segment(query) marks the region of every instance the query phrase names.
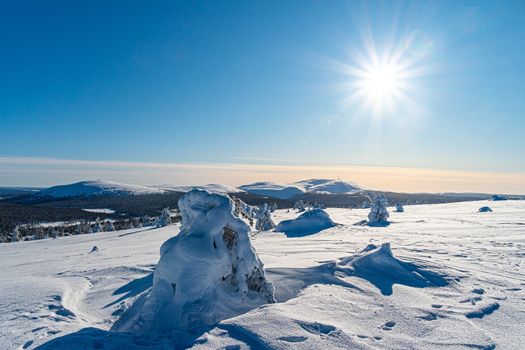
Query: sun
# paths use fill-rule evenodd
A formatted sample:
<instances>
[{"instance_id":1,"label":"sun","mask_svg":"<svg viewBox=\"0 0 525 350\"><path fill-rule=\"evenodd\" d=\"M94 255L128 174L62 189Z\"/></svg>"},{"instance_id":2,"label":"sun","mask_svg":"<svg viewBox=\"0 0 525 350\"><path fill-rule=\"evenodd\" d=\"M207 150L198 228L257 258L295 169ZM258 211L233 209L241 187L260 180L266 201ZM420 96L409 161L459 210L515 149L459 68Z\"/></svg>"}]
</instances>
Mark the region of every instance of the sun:
<instances>
[{"instance_id":1,"label":"sun","mask_svg":"<svg viewBox=\"0 0 525 350\"><path fill-rule=\"evenodd\" d=\"M402 86L402 76L399 68L391 64L381 65L376 67L374 66L365 72L364 76L361 81L362 89L364 89L368 96L374 98L379 98L393 96L399 93Z\"/></svg>"},{"instance_id":2,"label":"sun","mask_svg":"<svg viewBox=\"0 0 525 350\"><path fill-rule=\"evenodd\" d=\"M422 60L425 55L413 49L415 39L409 36L409 40L400 41L396 46L393 42L380 48L374 41L367 41L361 49L353 48L346 62L331 60L331 69L343 74L344 82L337 87L343 87L337 91L343 93L343 98L338 102L343 111L351 111L353 115L360 117L368 117L376 120L394 118L412 119L421 117L423 110L419 104L418 94L422 93L420 84L423 76L428 74L427 69Z\"/></svg>"}]
</instances>

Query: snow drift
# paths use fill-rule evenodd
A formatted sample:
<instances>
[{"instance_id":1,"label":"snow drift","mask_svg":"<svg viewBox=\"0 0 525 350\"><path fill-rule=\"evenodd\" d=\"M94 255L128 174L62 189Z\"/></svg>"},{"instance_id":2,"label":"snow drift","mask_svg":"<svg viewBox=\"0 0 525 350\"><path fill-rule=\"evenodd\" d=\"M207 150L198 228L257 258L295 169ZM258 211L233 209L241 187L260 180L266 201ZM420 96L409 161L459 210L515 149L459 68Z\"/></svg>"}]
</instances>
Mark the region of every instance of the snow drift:
<instances>
[{"instance_id":1,"label":"snow drift","mask_svg":"<svg viewBox=\"0 0 525 350\"><path fill-rule=\"evenodd\" d=\"M80 197L86 197L100 195L137 195L162 193L165 191L158 188L145 186L125 184L121 183L96 180L98 181L83 181L71 184L55 186L39 191L34 197L52 197L57 198Z\"/></svg>"},{"instance_id":2,"label":"snow drift","mask_svg":"<svg viewBox=\"0 0 525 350\"><path fill-rule=\"evenodd\" d=\"M145 299L137 302L121 319L114 329L120 331L129 331L141 334L152 331L162 332L179 329L184 330L205 325L210 325L264 304L274 302L274 288L266 278L263 266L251 244L249 233L250 228L244 221L233 214L233 204L228 196L194 189L179 199L179 207L182 218L182 227L180 233L163 244L160 251L161 256L154 273L152 289Z\"/></svg>"},{"instance_id":3,"label":"snow drift","mask_svg":"<svg viewBox=\"0 0 525 350\"><path fill-rule=\"evenodd\" d=\"M447 280L441 275L435 272L420 267L413 263L406 262L398 259L393 254L390 247L390 243L384 243L379 247L373 244L368 245L366 248L356 255L342 259L337 265L337 267L350 275L366 279L380 289L383 294L388 295L392 295L392 284L400 284L420 288L434 286L444 286L448 284Z\"/></svg>"},{"instance_id":4,"label":"snow drift","mask_svg":"<svg viewBox=\"0 0 525 350\"><path fill-rule=\"evenodd\" d=\"M283 232L289 236L301 236L316 233L328 228L334 227L335 224L324 210L320 209L313 209L305 212L295 219L291 220L285 220L279 223L274 231Z\"/></svg>"},{"instance_id":5,"label":"snow drift","mask_svg":"<svg viewBox=\"0 0 525 350\"><path fill-rule=\"evenodd\" d=\"M486 206L482 206L484 207L479 208L479 212L491 212L493 211L490 207Z\"/></svg>"}]
</instances>

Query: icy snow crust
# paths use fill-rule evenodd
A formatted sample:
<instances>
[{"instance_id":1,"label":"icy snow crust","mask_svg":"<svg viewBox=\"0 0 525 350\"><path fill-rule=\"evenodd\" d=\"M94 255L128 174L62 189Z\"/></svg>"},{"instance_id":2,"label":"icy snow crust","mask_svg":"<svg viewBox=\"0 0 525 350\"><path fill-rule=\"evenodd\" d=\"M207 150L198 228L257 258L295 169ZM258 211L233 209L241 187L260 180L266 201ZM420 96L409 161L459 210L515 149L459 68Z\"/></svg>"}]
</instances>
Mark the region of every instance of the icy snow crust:
<instances>
[{"instance_id":1,"label":"icy snow crust","mask_svg":"<svg viewBox=\"0 0 525 350\"><path fill-rule=\"evenodd\" d=\"M324 210L320 209L313 209L302 213L297 219L285 220L279 223L275 229L278 232L284 232L288 236L302 236L317 233L325 229L330 228L335 226L335 224Z\"/></svg>"},{"instance_id":2,"label":"icy snow crust","mask_svg":"<svg viewBox=\"0 0 525 350\"><path fill-rule=\"evenodd\" d=\"M525 276L523 269L525 238L525 201L507 200L407 206L404 213L390 212L391 225L387 227L353 226L366 217L370 209L325 209L338 225L315 234L292 239L283 234L271 231L251 232L253 245L265 266L267 278L274 284L277 303L269 303L194 332L181 331L166 338L147 331L145 336L108 330L140 300L145 301L153 284L153 271L159 260L159 247L181 229L179 224L156 229L146 228L5 244L0 244L0 349L7 349L142 349L403 349L522 349L525 318ZM271 213L276 222L297 218L298 214L284 209ZM489 205L495 211L483 216L477 209ZM89 253L95 245L99 251ZM390 250L382 244L390 242Z\"/></svg>"},{"instance_id":3,"label":"icy snow crust","mask_svg":"<svg viewBox=\"0 0 525 350\"><path fill-rule=\"evenodd\" d=\"M140 311L132 309L122 319L114 330L138 333L153 332L165 332L177 329L188 329L213 324L219 321L247 311L263 304L274 302L273 287L266 279L263 266L251 244L249 234L250 227L242 220L234 216L232 202L227 196L194 189L179 199L179 208L182 218L181 233L162 244L160 251L161 256L154 273L152 290L144 302L139 302Z\"/></svg>"},{"instance_id":4,"label":"icy snow crust","mask_svg":"<svg viewBox=\"0 0 525 350\"><path fill-rule=\"evenodd\" d=\"M55 186L40 191L34 196L41 197L49 197L62 198L83 196L106 195L133 195L148 194L163 193L164 191L158 188L136 185L132 185L114 182L104 181L84 181L71 184Z\"/></svg>"}]
</instances>

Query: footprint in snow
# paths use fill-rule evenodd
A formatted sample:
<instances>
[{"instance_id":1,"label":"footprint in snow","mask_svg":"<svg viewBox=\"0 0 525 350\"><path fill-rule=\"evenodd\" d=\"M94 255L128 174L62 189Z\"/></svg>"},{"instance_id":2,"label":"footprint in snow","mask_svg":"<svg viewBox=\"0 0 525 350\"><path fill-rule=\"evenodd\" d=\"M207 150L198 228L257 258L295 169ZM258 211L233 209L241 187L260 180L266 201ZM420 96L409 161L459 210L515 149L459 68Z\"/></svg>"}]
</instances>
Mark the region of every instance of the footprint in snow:
<instances>
[{"instance_id":1,"label":"footprint in snow","mask_svg":"<svg viewBox=\"0 0 525 350\"><path fill-rule=\"evenodd\" d=\"M279 339L280 340L293 343L303 342L303 341L307 340L307 337L301 336L284 336L277 339Z\"/></svg>"},{"instance_id":2,"label":"footprint in snow","mask_svg":"<svg viewBox=\"0 0 525 350\"><path fill-rule=\"evenodd\" d=\"M382 327L383 330L391 330L395 327L396 323L393 321L389 321L385 323Z\"/></svg>"}]
</instances>

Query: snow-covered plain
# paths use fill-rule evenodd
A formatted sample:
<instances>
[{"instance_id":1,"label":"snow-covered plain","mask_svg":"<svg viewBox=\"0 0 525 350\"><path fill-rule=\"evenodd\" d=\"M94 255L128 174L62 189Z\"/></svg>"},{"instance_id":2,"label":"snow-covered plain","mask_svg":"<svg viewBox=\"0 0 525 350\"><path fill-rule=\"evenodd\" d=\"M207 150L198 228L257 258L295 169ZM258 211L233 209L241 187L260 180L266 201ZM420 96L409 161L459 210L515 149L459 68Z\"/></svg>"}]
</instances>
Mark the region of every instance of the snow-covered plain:
<instances>
[{"instance_id":1,"label":"snow-covered plain","mask_svg":"<svg viewBox=\"0 0 525 350\"><path fill-rule=\"evenodd\" d=\"M159 259L159 249L162 243L180 231L179 224L157 229L137 229L0 245L0 349L166 349L190 347L197 349L474 349L521 349L525 326L525 201L508 201L490 202L492 213L479 213L479 209L489 201L450 204L406 206L404 214L390 211L390 225L386 227L354 226L367 217L368 209L327 209L329 216L339 225L312 235L292 237L272 231L252 232L252 242L266 269L267 276L274 285L277 303L264 305L210 327L198 329L191 333L174 333L167 337L143 337L109 330L122 313L152 284L152 271ZM299 216L293 211L279 210L272 214L276 223ZM95 245L99 251L90 253Z\"/></svg>"}]
</instances>

